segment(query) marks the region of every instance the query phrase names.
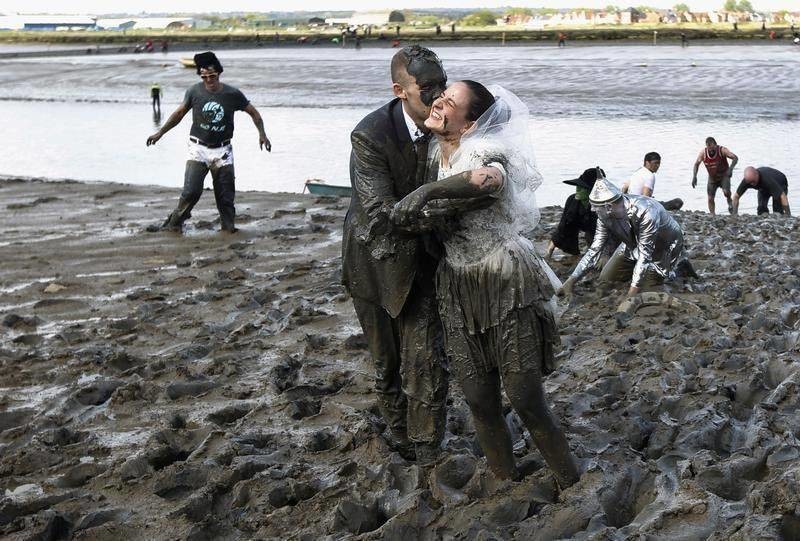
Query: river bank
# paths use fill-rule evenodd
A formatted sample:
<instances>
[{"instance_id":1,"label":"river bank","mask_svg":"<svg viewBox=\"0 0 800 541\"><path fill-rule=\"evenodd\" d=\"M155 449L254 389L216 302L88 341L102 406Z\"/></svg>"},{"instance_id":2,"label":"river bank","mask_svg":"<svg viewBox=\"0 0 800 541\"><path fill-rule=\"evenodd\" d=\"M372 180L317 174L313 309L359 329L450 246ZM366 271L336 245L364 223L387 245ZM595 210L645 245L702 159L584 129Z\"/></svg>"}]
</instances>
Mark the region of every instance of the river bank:
<instances>
[{"instance_id":1,"label":"river bank","mask_svg":"<svg viewBox=\"0 0 800 541\"><path fill-rule=\"evenodd\" d=\"M768 42L780 43L793 39L789 26L775 26L763 31L759 25L745 25L734 31L730 25L640 25L632 26L560 27L545 29L526 29L519 27L457 27L455 31L445 28L440 35L433 29L421 29L402 27L398 34L394 29L384 33L375 30L369 35L360 35L360 45L366 47L388 47L396 39L403 43L423 42L433 46L490 44L495 45L499 42L523 44L557 41L558 34L565 33L568 43L652 43L655 32L659 43L680 44L682 34L691 42L715 43ZM118 31L0 31L0 44L70 44L93 47L107 54L113 52L131 52L134 46L149 40L154 42L155 51L160 51L160 44L166 40L171 50L193 50L199 47L235 48L299 46L342 47L340 32L336 29L300 28L296 29L276 28L265 28L260 30L212 31L160 31L156 30ZM347 36L344 46L355 47L355 37ZM774 32L774 38L770 37L770 32Z\"/></svg>"},{"instance_id":2,"label":"river bank","mask_svg":"<svg viewBox=\"0 0 800 541\"><path fill-rule=\"evenodd\" d=\"M119 184L5 180L0 185L3 202L0 287L0 533L4 538L155 539L443 539L622 539L640 536L656 539L796 539L800 534L800 441L797 391L800 384L800 263L795 248L800 238L795 218L742 216L735 220L694 212L678 212L700 281L668 288L675 300L667 305L649 302L624 320L612 316L615 301L599 296L587 281L562 319L561 367L547 380L546 389L585 472L579 484L559 493L540 457L512 414L516 453L531 473L519 483L499 483L485 471L469 415L456 385L451 390L444 455L433 468L422 469L392 453L381 439L365 346L349 299L339 284L341 226L348 200L294 194L246 192L237 195L240 233L218 234L212 193L205 193L183 236L145 232L148 225L160 222L177 200L178 189ZM533 240L542 249L560 211L548 206ZM556 258L554 269L563 279L574 261Z\"/></svg>"}]
</instances>

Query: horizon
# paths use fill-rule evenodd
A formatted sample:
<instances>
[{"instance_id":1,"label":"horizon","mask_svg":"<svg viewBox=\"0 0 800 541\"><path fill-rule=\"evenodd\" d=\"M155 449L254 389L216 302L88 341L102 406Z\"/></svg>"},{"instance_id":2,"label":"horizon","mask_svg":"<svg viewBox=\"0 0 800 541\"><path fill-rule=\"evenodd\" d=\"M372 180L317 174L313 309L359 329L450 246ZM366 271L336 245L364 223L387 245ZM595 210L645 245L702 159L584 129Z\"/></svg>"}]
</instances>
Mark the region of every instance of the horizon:
<instances>
[{"instance_id":1,"label":"horizon","mask_svg":"<svg viewBox=\"0 0 800 541\"><path fill-rule=\"evenodd\" d=\"M63 10L63 1L41 0L26 1L12 0L5 2L7 7L0 13L6 15L65 14L125 14L130 15L184 13L201 14L247 12L263 13L272 12L297 12L370 11L400 10L477 9L485 8L490 9L507 8L604 9L611 4L623 9L637 5L645 5L660 9L668 9L679 3L687 4L691 11L709 11L721 9L725 0L664 0L642 1L627 3L610 0L586 0L545 2L541 1L530 1L512 2L501 0L437 0L434 5L424 0L337 0L332 2L323 0L307 0L299 7L297 2L278 0L270 3L270 9L265 10L263 3L258 0L234 0L227 2L225 10L219 10L219 3L208 0L171 0L166 2L149 0L108 2L100 0L78 0L70 3L71 10ZM789 0L753 0L754 11L798 10L797 2Z\"/></svg>"}]
</instances>

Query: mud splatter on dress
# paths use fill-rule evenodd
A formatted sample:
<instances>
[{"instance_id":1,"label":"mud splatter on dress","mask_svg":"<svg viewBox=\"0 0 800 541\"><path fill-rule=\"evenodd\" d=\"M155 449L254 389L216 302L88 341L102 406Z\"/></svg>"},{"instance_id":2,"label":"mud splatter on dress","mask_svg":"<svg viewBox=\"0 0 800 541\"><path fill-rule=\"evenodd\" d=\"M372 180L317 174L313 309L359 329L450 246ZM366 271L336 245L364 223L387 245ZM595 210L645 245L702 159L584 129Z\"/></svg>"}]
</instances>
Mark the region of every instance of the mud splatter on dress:
<instances>
[{"instance_id":1,"label":"mud splatter on dress","mask_svg":"<svg viewBox=\"0 0 800 541\"><path fill-rule=\"evenodd\" d=\"M461 172L488 166L497 167L504 175L503 187L493 194L494 203L487 208L466 212L460 217L457 229L444 240L446 256L440 264L437 275L437 297L445 331L446 347L452 370L459 379L479 377L484 373L499 369L501 374L539 370L546 375L554 369L554 350L561 344L550 300L554 294L552 279L548 274L548 267L529 240L521 234L520 222L536 223L539 217L519 216L525 212L538 213L538 209L522 204L518 186L538 185L541 179L531 162L519 156L515 149L505 147L501 140L487 136L462 147L454 155L455 161L447 165L440 164L438 178L442 179ZM518 179L522 175L537 175L539 182L531 183L526 179Z\"/></svg>"}]
</instances>

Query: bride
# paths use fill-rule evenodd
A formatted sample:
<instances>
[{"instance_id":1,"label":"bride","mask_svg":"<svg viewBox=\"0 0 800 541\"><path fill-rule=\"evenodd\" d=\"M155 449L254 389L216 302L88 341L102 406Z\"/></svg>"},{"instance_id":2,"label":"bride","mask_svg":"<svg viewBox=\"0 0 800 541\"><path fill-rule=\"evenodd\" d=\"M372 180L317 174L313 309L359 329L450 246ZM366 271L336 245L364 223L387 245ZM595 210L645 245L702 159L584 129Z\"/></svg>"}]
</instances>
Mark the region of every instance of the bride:
<instances>
[{"instance_id":1,"label":"bride","mask_svg":"<svg viewBox=\"0 0 800 541\"><path fill-rule=\"evenodd\" d=\"M561 343L550 300L554 293L549 268L522 234L534 228L540 218L533 193L543 180L534 163L528 123L528 109L515 95L498 86L490 90L479 83L467 80L453 83L434 103L425 124L438 140L439 180L423 185L396 204L394 218L399 225L412 225L442 206L443 200L488 199L490 204L459 214L455 231L448 230L444 239L445 255L437 270L437 294L440 314L445 328L445 343L451 370L458 380L474 417L478 438L490 468L498 477L515 479L519 477L512 450L511 436L502 414L501 385L563 489L577 481L579 474L564 433L547 405L542 378L554 369L554 348Z\"/></svg>"}]
</instances>

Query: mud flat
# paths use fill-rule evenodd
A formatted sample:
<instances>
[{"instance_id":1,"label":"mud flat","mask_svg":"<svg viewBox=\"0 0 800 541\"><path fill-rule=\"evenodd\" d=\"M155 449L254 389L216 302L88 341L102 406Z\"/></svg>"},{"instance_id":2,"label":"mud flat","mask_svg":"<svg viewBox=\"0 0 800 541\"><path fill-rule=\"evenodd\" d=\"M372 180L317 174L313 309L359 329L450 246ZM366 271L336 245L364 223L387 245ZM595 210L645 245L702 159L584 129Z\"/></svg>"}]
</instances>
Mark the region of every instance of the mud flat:
<instances>
[{"instance_id":1,"label":"mud flat","mask_svg":"<svg viewBox=\"0 0 800 541\"><path fill-rule=\"evenodd\" d=\"M586 281L563 318L561 368L548 379L547 390L585 472L577 485L560 492L514 415L507 416L516 440L515 449L528 474L521 482L499 482L485 471L468 412L457 388L452 389L445 452L434 468L422 469L392 453L381 439L365 346L348 298L339 284L341 225L348 201L290 194L238 193L239 234L220 235L210 192L204 196L184 236L145 232L146 225L160 222L176 201L178 191L159 187L8 180L0 183L0 259L0 537L7 539L598 539L800 539L800 236L795 219L711 217L703 213L679 213L701 280L667 290L671 296L644 298L622 317L612 315L622 290L602 299ZM535 240L542 247L560 209L547 207ZM572 262L562 258L553 267L564 278Z\"/></svg>"}]
</instances>

